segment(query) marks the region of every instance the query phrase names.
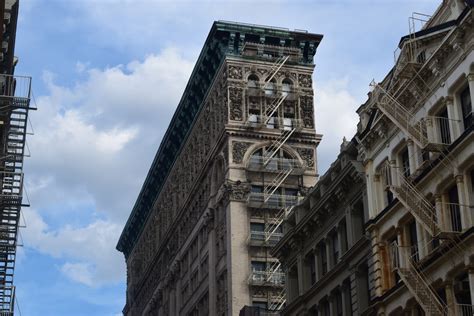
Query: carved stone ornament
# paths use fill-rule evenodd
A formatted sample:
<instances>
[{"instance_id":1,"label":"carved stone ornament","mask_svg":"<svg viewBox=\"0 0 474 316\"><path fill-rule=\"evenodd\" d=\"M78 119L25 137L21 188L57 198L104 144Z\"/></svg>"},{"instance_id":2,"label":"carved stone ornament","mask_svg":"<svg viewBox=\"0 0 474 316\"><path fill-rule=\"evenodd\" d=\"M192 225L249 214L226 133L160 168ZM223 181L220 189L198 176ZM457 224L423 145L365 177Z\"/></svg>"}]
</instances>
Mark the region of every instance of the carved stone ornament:
<instances>
[{"instance_id":1,"label":"carved stone ornament","mask_svg":"<svg viewBox=\"0 0 474 316\"><path fill-rule=\"evenodd\" d=\"M242 89L238 88L231 87L229 89L230 111L230 118L231 120L240 121L243 119L242 112L242 101L243 93Z\"/></svg>"},{"instance_id":2,"label":"carved stone ornament","mask_svg":"<svg viewBox=\"0 0 474 316\"><path fill-rule=\"evenodd\" d=\"M253 143L245 142L238 142L234 141L233 143L232 141L232 150L233 162L236 163L242 163L243 159L244 156L247 150L252 144Z\"/></svg>"},{"instance_id":3,"label":"carved stone ornament","mask_svg":"<svg viewBox=\"0 0 474 316\"><path fill-rule=\"evenodd\" d=\"M313 100L312 96L301 96L300 100L301 110L301 116L303 120L304 126L304 127L308 128L312 128L314 127L313 122L313 110L314 112L313 105Z\"/></svg>"},{"instance_id":4,"label":"carved stone ornament","mask_svg":"<svg viewBox=\"0 0 474 316\"><path fill-rule=\"evenodd\" d=\"M299 74L298 79L299 81L299 85L304 88L311 88L312 84L312 79L311 75L305 74Z\"/></svg>"},{"instance_id":5,"label":"carved stone ornament","mask_svg":"<svg viewBox=\"0 0 474 316\"><path fill-rule=\"evenodd\" d=\"M239 181L238 182L225 184L226 191L228 192L230 200L235 201L246 201L247 197L251 190L250 191L250 186L248 183L244 183Z\"/></svg>"},{"instance_id":6,"label":"carved stone ornament","mask_svg":"<svg viewBox=\"0 0 474 316\"><path fill-rule=\"evenodd\" d=\"M313 149L307 148L297 148L298 153L303 160L304 160L306 167L310 168L314 166L314 153Z\"/></svg>"},{"instance_id":7,"label":"carved stone ornament","mask_svg":"<svg viewBox=\"0 0 474 316\"><path fill-rule=\"evenodd\" d=\"M229 78L236 79L242 79L242 71L241 67L233 66L229 66Z\"/></svg>"}]
</instances>

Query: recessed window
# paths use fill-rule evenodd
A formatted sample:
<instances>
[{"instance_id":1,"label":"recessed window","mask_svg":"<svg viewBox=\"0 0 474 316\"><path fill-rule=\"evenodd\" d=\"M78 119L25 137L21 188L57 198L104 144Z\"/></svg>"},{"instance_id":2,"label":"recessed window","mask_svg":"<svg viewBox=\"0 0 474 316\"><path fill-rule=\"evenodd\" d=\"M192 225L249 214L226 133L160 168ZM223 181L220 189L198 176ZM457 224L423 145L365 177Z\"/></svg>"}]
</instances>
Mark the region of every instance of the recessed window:
<instances>
[{"instance_id":1,"label":"recessed window","mask_svg":"<svg viewBox=\"0 0 474 316\"><path fill-rule=\"evenodd\" d=\"M473 124L472 109L472 101L469 86L467 86L460 94L460 99L462 112L464 127L464 129L468 129Z\"/></svg>"}]
</instances>

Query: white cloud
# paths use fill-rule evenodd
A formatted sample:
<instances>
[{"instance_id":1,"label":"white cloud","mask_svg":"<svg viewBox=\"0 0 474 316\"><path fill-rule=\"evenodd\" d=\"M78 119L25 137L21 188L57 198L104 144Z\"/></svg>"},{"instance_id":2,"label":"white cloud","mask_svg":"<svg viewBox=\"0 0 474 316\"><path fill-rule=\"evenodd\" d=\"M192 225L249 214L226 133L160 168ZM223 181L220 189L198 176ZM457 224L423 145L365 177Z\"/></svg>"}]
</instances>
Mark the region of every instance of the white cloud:
<instances>
[{"instance_id":1,"label":"white cloud","mask_svg":"<svg viewBox=\"0 0 474 316\"><path fill-rule=\"evenodd\" d=\"M31 247L41 252L57 258L65 259L66 263L61 266L60 271L71 279L89 286L100 286L104 284L117 282L123 280L124 274L124 259L113 247L121 231L121 226L115 223L103 220L98 220L80 227L75 227L68 225L56 230L51 229L40 215L35 209L25 209L25 215L28 219L28 228L23 230L23 236L26 247Z\"/></svg>"},{"instance_id":2,"label":"white cloud","mask_svg":"<svg viewBox=\"0 0 474 316\"><path fill-rule=\"evenodd\" d=\"M347 86L349 81L346 77L345 79L336 80L315 86L315 109L316 131L324 136L321 143L318 148L318 165L319 171L322 175L338 155L340 146L344 136L349 140L354 136L356 129L356 125L358 121L358 117L355 111L359 105L357 100L349 91Z\"/></svg>"},{"instance_id":3,"label":"white cloud","mask_svg":"<svg viewBox=\"0 0 474 316\"><path fill-rule=\"evenodd\" d=\"M38 111L31 116L36 132L29 140L32 158L27 161L26 180L31 202L34 209L24 210L28 225L23 234L26 246L61 259L64 263L59 270L71 280L90 286L98 286L123 280L125 276L123 256L114 249L125 221L131 210L162 136L179 101L194 63L183 58L176 49L166 49L159 54L149 55L143 60L101 69L89 68L87 63L81 63L80 69L86 77L71 87L62 86L55 74L46 72L43 78L48 88L49 94L37 97Z\"/></svg>"}]
</instances>

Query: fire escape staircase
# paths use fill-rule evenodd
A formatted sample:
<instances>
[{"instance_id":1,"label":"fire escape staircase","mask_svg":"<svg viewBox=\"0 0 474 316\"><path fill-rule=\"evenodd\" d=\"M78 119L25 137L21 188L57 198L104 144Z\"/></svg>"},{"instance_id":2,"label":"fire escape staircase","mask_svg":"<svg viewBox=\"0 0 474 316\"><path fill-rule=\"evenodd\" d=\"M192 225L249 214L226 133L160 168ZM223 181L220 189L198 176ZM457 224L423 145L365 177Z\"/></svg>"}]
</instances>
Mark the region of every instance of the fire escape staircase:
<instances>
[{"instance_id":1,"label":"fire escape staircase","mask_svg":"<svg viewBox=\"0 0 474 316\"><path fill-rule=\"evenodd\" d=\"M416 121L414 114L398 101L398 97L411 85L415 85L414 80L418 74L420 65L415 62L409 62L398 67L399 78L408 80L405 84L391 93L379 84L373 81L371 85L373 89L373 99L378 109L387 117L416 144L423 150L439 153L438 159L443 167L451 168L454 164L446 153L448 142L433 137L433 125L442 118L427 118ZM458 232L448 231L441 226L441 222L437 215L436 209L419 190L413 182L406 177L402 169L387 164L387 177L390 190L423 227L435 238L444 239L455 253L462 255L462 251ZM448 309L429 284L428 279L418 267L408 248L393 244L392 253L393 266L406 286L414 296L427 315L440 316L447 314ZM426 99L430 90L427 84L423 81L426 87L426 94L421 96L420 100ZM398 181L394 183L391 175L395 175ZM395 81L392 86L397 86Z\"/></svg>"},{"instance_id":2,"label":"fire escape staircase","mask_svg":"<svg viewBox=\"0 0 474 316\"><path fill-rule=\"evenodd\" d=\"M430 285L426 282L427 278L415 265L413 261L413 257L410 251L410 247L404 247L398 246L395 242L391 246L391 251L392 267L393 267L409 290L413 295L424 311L426 315L433 316L443 316L447 315L448 309L446 305L442 302L437 293L433 291Z\"/></svg>"},{"instance_id":3,"label":"fire escape staircase","mask_svg":"<svg viewBox=\"0 0 474 316\"><path fill-rule=\"evenodd\" d=\"M16 249L18 245L18 232L20 225L20 212L22 206L30 206L23 203L23 160L25 156L28 116L29 110L36 110L30 106L31 78L18 76L0 75L0 114L5 120L4 124L5 132L3 155L0 159L0 183L1 187L0 196L0 315L13 315L15 299L15 289L13 281L16 257Z\"/></svg>"}]
</instances>

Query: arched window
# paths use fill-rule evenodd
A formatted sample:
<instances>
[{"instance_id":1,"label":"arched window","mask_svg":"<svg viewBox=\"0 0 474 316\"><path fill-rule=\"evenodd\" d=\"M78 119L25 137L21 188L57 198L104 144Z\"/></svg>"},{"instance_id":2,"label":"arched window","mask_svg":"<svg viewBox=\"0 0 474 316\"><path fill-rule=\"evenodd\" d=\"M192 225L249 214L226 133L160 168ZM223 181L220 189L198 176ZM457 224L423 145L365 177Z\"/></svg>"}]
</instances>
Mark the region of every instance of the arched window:
<instances>
[{"instance_id":1,"label":"arched window","mask_svg":"<svg viewBox=\"0 0 474 316\"><path fill-rule=\"evenodd\" d=\"M285 96L286 95L291 91L291 87L293 83L292 82L289 78L285 78L282 82L282 92Z\"/></svg>"},{"instance_id":2,"label":"arched window","mask_svg":"<svg viewBox=\"0 0 474 316\"><path fill-rule=\"evenodd\" d=\"M276 90L276 81L273 77L265 86L265 95L274 95Z\"/></svg>"},{"instance_id":3,"label":"arched window","mask_svg":"<svg viewBox=\"0 0 474 316\"><path fill-rule=\"evenodd\" d=\"M248 81L247 86L250 88L257 88L258 86L259 78L255 74L251 74L248 78Z\"/></svg>"}]
</instances>

